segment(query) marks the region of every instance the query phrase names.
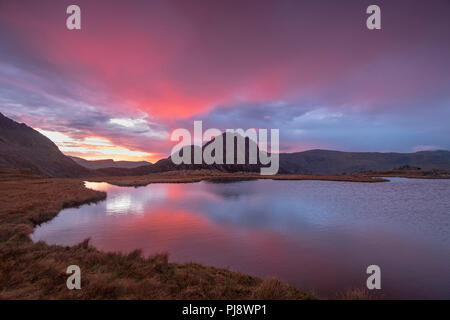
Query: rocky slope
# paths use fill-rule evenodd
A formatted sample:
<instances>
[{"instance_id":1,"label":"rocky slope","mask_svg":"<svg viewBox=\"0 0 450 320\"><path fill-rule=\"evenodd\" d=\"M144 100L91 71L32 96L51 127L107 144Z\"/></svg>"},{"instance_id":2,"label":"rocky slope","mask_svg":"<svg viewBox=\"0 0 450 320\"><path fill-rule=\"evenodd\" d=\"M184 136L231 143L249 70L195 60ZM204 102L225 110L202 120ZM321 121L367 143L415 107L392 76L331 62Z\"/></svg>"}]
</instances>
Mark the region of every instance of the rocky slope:
<instances>
[{"instance_id":1,"label":"rocky slope","mask_svg":"<svg viewBox=\"0 0 450 320\"><path fill-rule=\"evenodd\" d=\"M47 177L74 177L87 176L91 174L89 170L77 164L71 159L64 155L52 141L37 131L22 123L18 123L6 117L0 113L0 167L28 169L32 172Z\"/></svg>"}]
</instances>

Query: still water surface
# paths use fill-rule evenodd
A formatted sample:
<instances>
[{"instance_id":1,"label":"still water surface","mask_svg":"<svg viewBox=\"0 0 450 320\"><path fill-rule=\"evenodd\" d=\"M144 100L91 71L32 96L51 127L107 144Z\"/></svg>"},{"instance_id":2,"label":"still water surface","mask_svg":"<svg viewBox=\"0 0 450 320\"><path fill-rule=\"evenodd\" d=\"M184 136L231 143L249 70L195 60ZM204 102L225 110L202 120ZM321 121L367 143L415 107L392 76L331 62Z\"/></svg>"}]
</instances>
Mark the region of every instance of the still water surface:
<instances>
[{"instance_id":1,"label":"still water surface","mask_svg":"<svg viewBox=\"0 0 450 320\"><path fill-rule=\"evenodd\" d=\"M106 201L61 211L56 218L36 228L32 238L35 242L41 240L51 244L70 245L78 243L87 238L91 238L91 243L101 250L128 252L140 247L146 255L167 251L172 262L196 262L265 277L274 276L302 289L313 290L320 295L329 296L347 289L365 287L367 265L376 264L382 268L382 294L387 298L450 298L450 180L427 180L394 178L388 183L362 183L319 181L280 181L264 180L227 183L155 184L138 188L113 186L105 183L85 183L90 188L107 191L108 195Z\"/></svg>"}]
</instances>

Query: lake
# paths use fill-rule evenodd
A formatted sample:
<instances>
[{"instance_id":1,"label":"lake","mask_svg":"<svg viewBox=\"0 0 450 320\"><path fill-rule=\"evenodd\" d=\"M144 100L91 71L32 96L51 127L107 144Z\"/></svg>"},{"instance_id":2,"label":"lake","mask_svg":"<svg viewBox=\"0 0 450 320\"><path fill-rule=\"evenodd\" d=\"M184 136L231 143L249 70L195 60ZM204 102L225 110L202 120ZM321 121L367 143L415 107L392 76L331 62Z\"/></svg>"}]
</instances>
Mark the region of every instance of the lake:
<instances>
[{"instance_id":1,"label":"lake","mask_svg":"<svg viewBox=\"0 0 450 320\"><path fill-rule=\"evenodd\" d=\"M259 180L228 183L153 184L140 188L112 186L106 183L85 182L87 187L108 192L107 199L98 203L63 210L52 220L37 227L32 235L33 241L44 241L50 244L72 245L91 237L91 243L100 250L128 252L140 248L146 256L167 251L171 262L195 262L242 272L261 277L276 277L304 290L312 290L321 296L328 297L351 288L365 288L367 266L374 264L381 267L381 295L386 298L450 298L450 180L434 180L391 178L389 183L364 183L321 181L291 181Z\"/></svg>"}]
</instances>

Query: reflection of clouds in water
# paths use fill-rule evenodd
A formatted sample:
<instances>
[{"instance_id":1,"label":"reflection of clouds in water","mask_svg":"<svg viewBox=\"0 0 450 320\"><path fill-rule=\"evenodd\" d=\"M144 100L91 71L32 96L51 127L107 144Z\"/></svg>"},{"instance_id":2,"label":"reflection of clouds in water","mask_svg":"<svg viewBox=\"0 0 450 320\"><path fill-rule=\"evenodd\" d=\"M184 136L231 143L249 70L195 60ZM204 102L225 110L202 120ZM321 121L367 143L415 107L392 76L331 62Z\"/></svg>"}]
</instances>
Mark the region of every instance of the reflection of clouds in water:
<instances>
[{"instance_id":1,"label":"reflection of clouds in water","mask_svg":"<svg viewBox=\"0 0 450 320\"><path fill-rule=\"evenodd\" d=\"M32 236L33 241L43 240L52 244L72 245L90 237L94 245L102 250L127 252L141 247L146 255L168 250L173 261L180 262L194 261L262 276L276 276L303 288L316 288L330 293L360 283L365 267L375 261L390 271L384 275L395 288L408 293L424 292L424 287L438 297L448 297L444 283L448 279L446 271L448 251L449 193L449 181L439 180L427 181L406 179L389 183L369 184L320 181L280 181L264 180L226 184L197 183L187 184L152 184L141 188L119 187L106 184L94 184L93 188L100 188L107 191L107 200L93 204L64 210L55 218L36 228ZM411 285L411 274L417 280Z\"/></svg>"},{"instance_id":2,"label":"reflection of clouds in water","mask_svg":"<svg viewBox=\"0 0 450 320\"><path fill-rule=\"evenodd\" d=\"M424 181L396 180L390 183L374 184L363 184L347 182L313 181L279 181L269 180L245 181L223 184L201 182L189 184L153 184L140 188L119 187L103 183L89 183L85 186L99 190L104 190L109 194L103 205L103 213L111 216L131 214L140 215L150 215L159 209L182 210L208 218L213 223L217 225L225 224L254 230L259 229L270 229L291 234L302 232L321 231L331 228L340 229L361 228L365 230L380 225L385 229L398 224L415 228L421 233L429 226L433 234L444 235L448 242L448 224L444 223L449 219L445 215L448 211L448 201L429 201L435 193L446 194L448 190L447 181L426 181L428 189L435 190L430 193L423 188ZM431 202L435 208L429 208Z\"/></svg>"},{"instance_id":3,"label":"reflection of clouds in water","mask_svg":"<svg viewBox=\"0 0 450 320\"><path fill-rule=\"evenodd\" d=\"M154 188L134 188L114 186L106 183L93 183L89 186L96 190L100 190L107 191L106 208L106 214L113 216L132 214L137 215L144 215L149 208L160 206L166 202L168 197L167 187L163 185L155 185Z\"/></svg>"},{"instance_id":4,"label":"reflection of clouds in water","mask_svg":"<svg viewBox=\"0 0 450 320\"><path fill-rule=\"evenodd\" d=\"M106 207L106 215L121 215L130 213L139 215L143 214L143 203L133 202L130 194L120 194L113 198L107 200Z\"/></svg>"}]
</instances>

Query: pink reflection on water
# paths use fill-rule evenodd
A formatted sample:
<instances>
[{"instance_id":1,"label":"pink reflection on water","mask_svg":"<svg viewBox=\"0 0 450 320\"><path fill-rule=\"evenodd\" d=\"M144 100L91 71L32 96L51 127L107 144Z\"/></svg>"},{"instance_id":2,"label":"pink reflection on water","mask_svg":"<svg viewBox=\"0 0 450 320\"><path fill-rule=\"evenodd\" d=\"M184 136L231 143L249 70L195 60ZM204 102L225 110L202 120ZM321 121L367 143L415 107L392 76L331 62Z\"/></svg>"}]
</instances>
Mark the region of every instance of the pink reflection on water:
<instances>
[{"instance_id":1,"label":"pink reflection on water","mask_svg":"<svg viewBox=\"0 0 450 320\"><path fill-rule=\"evenodd\" d=\"M170 260L176 262L195 262L264 277L272 276L286 281L304 290L313 289L322 294L328 295L353 287L360 288L365 286L367 266L373 264L382 266L383 292L393 297L446 297L444 282L449 280L445 269L450 261L449 249L445 247L446 231L439 229L449 218L442 214L447 206L448 185L441 186L444 182L429 182L416 191L418 182L412 181L376 185L340 184L326 182L288 183L259 181L231 185L213 184L157 184L142 188L124 188L101 184L89 184L94 189L108 191L108 199L93 205L65 210L49 223L36 228L33 239L57 244L70 245L90 237L93 245L102 250L128 252L140 248L146 256L168 251ZM436 197L434 209L425 204L419 195L426 191L428 198ZM424 208L429 209L426 220L422 220ZM415 225L406 224L409 219L414 219ZM398 198L402 197L402 206L398 207ZM424 233L430 227L435 233ZM414 228L420 224L420 233Z\"/></svg>"}]
</instances>

